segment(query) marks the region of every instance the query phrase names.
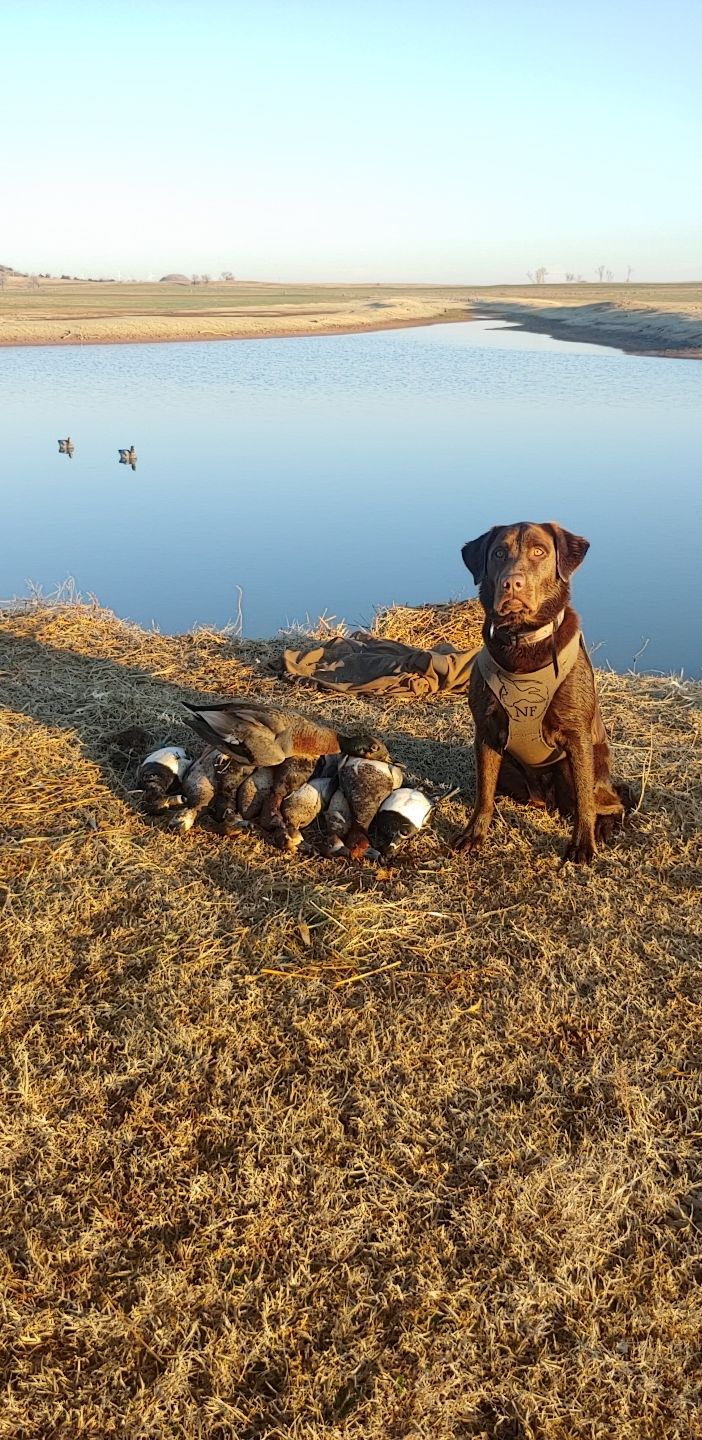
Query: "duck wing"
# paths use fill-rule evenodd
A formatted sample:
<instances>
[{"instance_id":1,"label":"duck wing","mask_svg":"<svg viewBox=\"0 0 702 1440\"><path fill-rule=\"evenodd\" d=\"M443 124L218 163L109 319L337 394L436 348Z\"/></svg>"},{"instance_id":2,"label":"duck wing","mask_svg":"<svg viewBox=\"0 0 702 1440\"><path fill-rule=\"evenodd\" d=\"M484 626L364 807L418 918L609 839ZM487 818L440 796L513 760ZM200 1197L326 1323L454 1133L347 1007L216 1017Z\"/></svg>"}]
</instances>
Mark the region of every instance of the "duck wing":
<instances>
[{"instance_id":1,"label":"duck wing","mask_svg":"<svg viewBox=\"0 0 702 1440\"><path fill-rule=\"evenodd\" d=\"M238 699L213 705L185 705L191 713L190 723L213 744L241 757L246 752L255 765L276 765L293 756L317 758L321 755L340 751L338 732L301 713L266 706L255 700Z\"/></svg>"},{"instance_id":2,"label":"duck wing","mask_svg":"<svg viewBox=\"0 0 702 1440\"><path fill-rule=\"evenodd\" d=\"M282 728L276 732L267 721L269 717L264 718L265 712L241 708L239 704L191 705L185 702L188 712L188 723L214 747L228 754L257 766L276 766L288 758L292 752L292 738L289 731Z\"/></svg>"}]
</instances>

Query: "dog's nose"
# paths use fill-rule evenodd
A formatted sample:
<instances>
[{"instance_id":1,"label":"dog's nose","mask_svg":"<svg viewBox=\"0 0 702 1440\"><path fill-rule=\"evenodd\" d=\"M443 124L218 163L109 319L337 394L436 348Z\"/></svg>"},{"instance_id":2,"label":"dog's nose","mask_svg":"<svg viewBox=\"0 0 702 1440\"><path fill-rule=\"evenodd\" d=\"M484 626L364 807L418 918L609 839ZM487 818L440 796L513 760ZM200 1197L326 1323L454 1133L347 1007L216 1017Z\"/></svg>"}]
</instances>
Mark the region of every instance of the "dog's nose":
<instances>
[{"instance_id":1,"label":"dog's nose","mask_svg":"<svg viewBox=\"0 0 702 1440\"><path fill-rule=\"evenodd\" d=\"M504 595L517 595L525 589L526 577L522 572L513 572L501 580L501 588Z\"/></svg>"}]
</instances>

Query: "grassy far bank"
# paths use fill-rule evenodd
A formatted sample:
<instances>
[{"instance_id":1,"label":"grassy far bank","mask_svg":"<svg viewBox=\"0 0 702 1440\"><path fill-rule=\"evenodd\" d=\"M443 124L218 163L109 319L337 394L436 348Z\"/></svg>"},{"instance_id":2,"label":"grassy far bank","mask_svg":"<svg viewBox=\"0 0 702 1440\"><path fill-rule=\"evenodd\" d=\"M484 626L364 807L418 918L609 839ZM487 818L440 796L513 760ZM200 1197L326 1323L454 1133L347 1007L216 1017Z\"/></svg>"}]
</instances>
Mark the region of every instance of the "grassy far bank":
<instances>
[{"instance_id":1,"label":"grassy far bank","mask_svg":"<svg viewBox=\"0 0 702 1440\"><path fill-rule=\"evenodd\" d=\"M139 814L132 786L141 750L164 738L183 738L179 699L234 691L299 698L262 668L278 647L206 632L171 638L128 625L96 607L35 605L0 616L0 826L0 949L4 957L3 1401L0 1436L276 1437L450 1440L684 1440L699 1435L701 1105L699 1089L699 963L700 685L649 676L598 675L617 773L644 792L638 815L592 869L558 871L565 831L552 817L503 802L485 855L466 863L449 849L472 792L469 715L464 700L380 704L300 690L300 707L380 730L397 758L438 779L454 777L466 791L390 870L281 857L252 835L227 841L198 828L182 842ZM428 610L388 613L378 628L396 638L424 639L433 629ZM465 605L439 617L442 637L470 643L476 613Z\"/></svg>"},{"instance_id":2,"label":"grassy far bank","mask_svg":"<svg viewBox=\"0 0 702 1440\"><path fill-rule=\"evenodd\" d=\"M184 285L154 283L126 284L40 280L34 289L27 279L12 277L0 291L0 344L61 344L213 339L342 332L461 320L481 314L509 320L531 330L541 330L561 338L584 339L636 352L688 355L702 354L702 285L657 284L529 286L291 285L236 282Z\"/></svg>"}]
</instances>

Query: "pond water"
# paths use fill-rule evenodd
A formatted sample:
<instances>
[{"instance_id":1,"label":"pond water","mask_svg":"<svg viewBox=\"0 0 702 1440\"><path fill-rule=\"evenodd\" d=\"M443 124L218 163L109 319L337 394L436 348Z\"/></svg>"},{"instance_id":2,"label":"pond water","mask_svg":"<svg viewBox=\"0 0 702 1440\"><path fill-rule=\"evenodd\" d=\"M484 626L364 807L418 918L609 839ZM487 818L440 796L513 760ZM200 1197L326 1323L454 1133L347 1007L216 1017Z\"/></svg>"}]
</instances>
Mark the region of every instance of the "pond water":
<instances>
[{"instance_id":1,"label":"pond water","mask_svg":"<svg viewBox=\"0 0 702 1440\"><path fill-rule=\"evenodd\" d=\"M460 544L498 522L553 519L591 539L591 551L574 578L574 600L598 663L622 669L637 667L700 674L700 471L702 455L702 366L693 361L631 357L600 347L560 342L485 321L356 335L210 343L0 349L0 465L3 477L0 596L24 595L29 581L48 592L68 577L120 615L175 633L203 623L220 626L236 616L241 586L244 634L266 635L289 622L325 613L368 624L377 605L466 598L474 588L460 557ZM136 470L118 463L118 448L133 444L139 454ZM70 435L76 445L72 457L58 454L57 438Z\"/></svg>"}]
</instances>

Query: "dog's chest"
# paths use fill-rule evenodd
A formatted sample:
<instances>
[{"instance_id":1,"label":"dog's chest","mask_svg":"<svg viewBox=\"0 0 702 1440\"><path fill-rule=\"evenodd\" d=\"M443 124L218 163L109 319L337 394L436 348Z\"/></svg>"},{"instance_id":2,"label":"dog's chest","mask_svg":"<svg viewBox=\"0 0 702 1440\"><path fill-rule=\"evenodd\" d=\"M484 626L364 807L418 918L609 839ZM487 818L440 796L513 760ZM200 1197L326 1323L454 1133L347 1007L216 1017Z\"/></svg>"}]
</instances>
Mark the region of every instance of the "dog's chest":
<instances>
[{"instance_id":1,"label":"dog's chest","mask_svg":"<svg viewBox=\"0 0 702 1440\"><path fill-rule=\"evenodd\" d=\"M556 693L576 662L580 647L579 631L558 655L558 672L552 664L528 673L514 673L501 667L485 647L478 655L477 663L483 678L495 697L506 720L507 728L504 750L524 765L536 767L555 763L563 757L564 752L555 742L556 725L547 722L547 712Z\"/></svg>"}]
</instances>

